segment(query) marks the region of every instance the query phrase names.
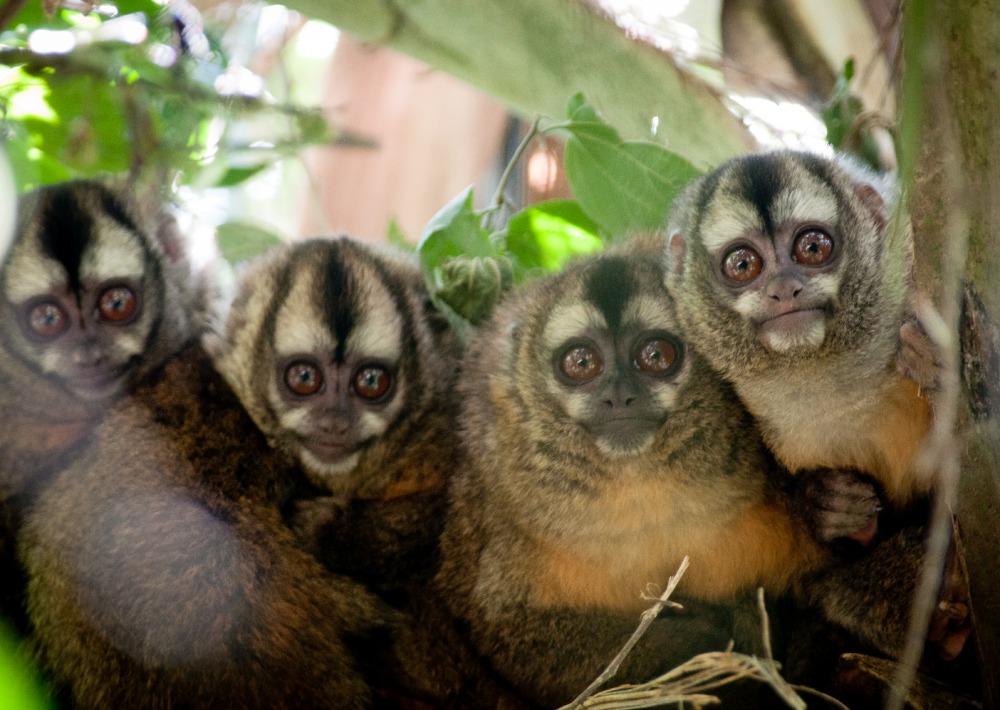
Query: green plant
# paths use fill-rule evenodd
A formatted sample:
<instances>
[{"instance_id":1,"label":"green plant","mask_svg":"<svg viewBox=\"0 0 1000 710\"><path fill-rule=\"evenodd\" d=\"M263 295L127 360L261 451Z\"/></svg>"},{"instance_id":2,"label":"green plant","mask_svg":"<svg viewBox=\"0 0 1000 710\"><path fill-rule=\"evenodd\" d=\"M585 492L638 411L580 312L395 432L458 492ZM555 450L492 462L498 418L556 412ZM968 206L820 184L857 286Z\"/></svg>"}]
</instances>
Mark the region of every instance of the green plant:
<instances>
[{"instance_id":1,"label":"green plant","mask_svg":"<svg viewBox=\"0 0 1000 710\"><path fill-rule=\"evenodd\" d=\"M535 121L518 147L489 206L476 211L471 186L454 198L430 220L417 247L427 282L439 306L462 333L483 319L506 289L542 272L556 271L576 255L598 251L606 245L630 235L660 228L673 198L699 172L683 158L650 141L623 141L615 129L603 120L580 93L570 99L565 122ZM557 133L566 136L565 171L575 200L551 200L528 206L512 215L505 225L496 226L507 181L530 142L539 136Z\"/></svg>"}]
</instances>

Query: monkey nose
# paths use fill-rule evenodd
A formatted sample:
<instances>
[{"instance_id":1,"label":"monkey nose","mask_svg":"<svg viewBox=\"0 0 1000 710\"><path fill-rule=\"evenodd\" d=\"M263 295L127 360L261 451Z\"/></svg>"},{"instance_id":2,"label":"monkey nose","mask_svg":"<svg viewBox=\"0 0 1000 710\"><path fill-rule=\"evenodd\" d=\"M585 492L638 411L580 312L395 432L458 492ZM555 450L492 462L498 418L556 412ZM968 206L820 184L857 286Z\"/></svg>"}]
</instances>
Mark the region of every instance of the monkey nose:
<instances>
[{"instance_id":1,"label":"monkey nose","mask_svg":"<svg viewBox=\"0 0 1000 710\"><path fill-rule=\"evenodd\" d=\"M766 290L766 295L771 298L778 301L787 301L795 299L803 289L803 283L797 278L788 274L779 274L772 279L767 285Z\"/></svg>"},{"instance_id":2,"label":"monkey nose","mask_svg":"<svg viewBox=\"0 0 1000 710\"><path fill-rule=\"evenodd\" d=\"M95 343L83 343L74 348L71 355L72 361L75 366L82 367L93 367L101 364L105 358L105 354L102 348Z\"/></svg>"}]
</instances>

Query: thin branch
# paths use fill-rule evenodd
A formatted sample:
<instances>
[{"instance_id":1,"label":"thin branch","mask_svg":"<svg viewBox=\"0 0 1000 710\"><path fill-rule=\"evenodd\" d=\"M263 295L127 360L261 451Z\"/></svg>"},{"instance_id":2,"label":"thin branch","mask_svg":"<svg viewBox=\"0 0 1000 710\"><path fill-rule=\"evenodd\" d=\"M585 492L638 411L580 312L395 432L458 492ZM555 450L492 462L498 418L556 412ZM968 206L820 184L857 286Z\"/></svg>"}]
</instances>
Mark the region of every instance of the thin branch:
<instances>
[{"instance_id":1,"label":"thin branch","mask_svg":"<svg viewBox=\"0 0 1000 710\"><path fill-rule=\"evenodd\" d=\"M661 610L666 606L673 603L668 600L689 565L689 558L685 555L675 575L671 576L665 590L659 597L654 605L642 613L640 624L626 643L604 671L576 698L569 704L569 710L576 710L606 682L615 675L621 664L636 644L649 628ZM537 129L537 121L533 126L533 130Z\"/></svg>"},{"instance_id":2,"label":"thin branch","mask_svg":"<svg viewBox=\"0 0 1000 710\"><path fill-rule=\"evenodd\" d=\"M504 202L504 193L516 167L531 141L539 134L539 125L541 118L536 117L525 136L517 147L499 179L498 184L491 203L492 209L496 210L503 206Z\"/></svg>"}]
</instances>

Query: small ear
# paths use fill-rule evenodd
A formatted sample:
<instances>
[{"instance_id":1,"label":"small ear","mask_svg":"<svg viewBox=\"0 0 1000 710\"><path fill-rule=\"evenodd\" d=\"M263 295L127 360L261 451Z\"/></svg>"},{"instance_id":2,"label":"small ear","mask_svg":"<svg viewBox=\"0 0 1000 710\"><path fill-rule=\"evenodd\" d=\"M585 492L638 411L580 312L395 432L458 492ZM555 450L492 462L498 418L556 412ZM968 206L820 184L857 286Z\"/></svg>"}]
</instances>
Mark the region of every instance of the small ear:
<instances>
[{"instance_id":1,"label":"small ear","mask_svg":"<svg viewBox=\"0 0 1000 710\"><path fill-rule=\"evenodd\" d=\"M876 188L868 184L859 184L856 188L856 193L870 213L876 224L877 228L880 234L886 228L889 218L884 200Z\"/></svg>"},{"instance_id":2,"label":"small ear","mask_svg":"<svg viewBox=\"0 0 1000 710\"><path fill-rule=\"evenodd\" d=\"M667 270L678 276L683 276L685 249L686 251L686 243L684 238L679 231L674 231L669 234L667 250Z\"/></svg>"}]
</instances>

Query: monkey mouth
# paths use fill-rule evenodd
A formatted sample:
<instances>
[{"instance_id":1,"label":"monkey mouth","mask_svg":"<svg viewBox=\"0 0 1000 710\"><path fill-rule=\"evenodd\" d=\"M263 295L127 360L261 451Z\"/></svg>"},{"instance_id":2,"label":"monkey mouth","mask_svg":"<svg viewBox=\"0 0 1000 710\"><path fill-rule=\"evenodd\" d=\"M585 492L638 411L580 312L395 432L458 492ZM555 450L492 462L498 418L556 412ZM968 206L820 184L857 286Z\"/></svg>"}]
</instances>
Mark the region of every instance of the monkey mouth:
<instances>
[{"instance_id":1,"label":"monkey mouth","mask_svg":"<svg viewBox=\"0 0 1000 710\"><path fill-rule=\"evenodd\" d=\"M624 454L644 449L650 443L655 432L660 424L660 419L644 416L630 415L608 419L590 426L590 431L597 439L601 448L607 453Z\"/></svg>"},{"instance_id":2,"label":"monkey mouth","mask_svg":"<svg viewBox=\"0 0 1000 710\"><path fill-rule=\"evenodd\" d=\"M355 442L339 438L312 437L301 439L301 445L315 457L323 462L334 463L350 456L358 450L359 445Z\"/></svg>"},{"instance_id":3,"label":"monkey mouth","mask_svg":"<svg viewBox=\"0 0 1000 710\"><path fill-rule=\"evenodd\" d=\"M758 322L758 336L763 345L770 350L781 353L794 349L807 348L815 348L822 344L826 331L825 323L826 313L821 307L788 311Z\"/></svg>"},{"instance_id":4,"label":"monkey mouth","mask_svg":"<svg viewBox=\"0 0 1000 710\"><path fill-rule=\"evenodd\" d=\"M117 393L122 384L122 378L117 370L102 368L90 368L74 371L67 375L66 381L77 394L86 399L103 398Z\"/></svg>"}]
</instances>

